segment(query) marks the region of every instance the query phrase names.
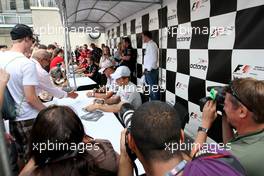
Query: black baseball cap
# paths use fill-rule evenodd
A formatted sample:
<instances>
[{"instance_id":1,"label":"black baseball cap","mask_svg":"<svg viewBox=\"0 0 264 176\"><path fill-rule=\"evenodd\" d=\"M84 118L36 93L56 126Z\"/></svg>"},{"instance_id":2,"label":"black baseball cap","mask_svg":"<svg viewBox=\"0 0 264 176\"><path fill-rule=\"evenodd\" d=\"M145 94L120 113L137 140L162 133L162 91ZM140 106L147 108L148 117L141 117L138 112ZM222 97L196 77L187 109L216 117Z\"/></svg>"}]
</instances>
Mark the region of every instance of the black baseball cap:
<instances>
[{"instance_id":1,"label":"black baseball cap","mask_svg":"<svg viewBox=\"0 0 264 176\"><path fill-rule=\"evenodd\" d=\"M33 32L30 27L24 24L17 24L17 25L13 27L10 33L12 40L23 39L21 38L29 37L33 38Z\"/></svg>"}]
</instances>

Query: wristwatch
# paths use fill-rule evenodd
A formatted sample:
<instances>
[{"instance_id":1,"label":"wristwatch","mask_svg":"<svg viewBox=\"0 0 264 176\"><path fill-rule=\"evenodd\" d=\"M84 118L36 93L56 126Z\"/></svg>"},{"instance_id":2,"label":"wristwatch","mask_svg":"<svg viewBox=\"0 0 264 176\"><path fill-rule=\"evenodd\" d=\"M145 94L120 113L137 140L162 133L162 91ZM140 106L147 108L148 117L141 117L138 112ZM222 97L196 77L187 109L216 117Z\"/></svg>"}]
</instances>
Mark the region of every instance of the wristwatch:
<instances>
[{"instance_id":1,"label":"wristwatch","mask_svg":"<svg viewBox=\"0 0 264 176\"><path fill-rule=\"evenodd\" d=\"M209 129L207 128L206 128L199 126L198 128L198 132L201 131L206 133L206 135Z\"/></svg>"}]
</instances>

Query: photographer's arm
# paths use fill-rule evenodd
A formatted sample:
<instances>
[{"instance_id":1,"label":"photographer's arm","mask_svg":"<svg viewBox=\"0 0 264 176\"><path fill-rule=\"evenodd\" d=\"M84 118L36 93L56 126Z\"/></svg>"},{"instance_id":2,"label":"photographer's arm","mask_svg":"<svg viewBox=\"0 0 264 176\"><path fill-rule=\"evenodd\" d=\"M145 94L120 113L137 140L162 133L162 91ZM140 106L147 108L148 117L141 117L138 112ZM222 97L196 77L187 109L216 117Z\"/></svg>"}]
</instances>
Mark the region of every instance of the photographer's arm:
<instances>
[{"instance_id":1,"label":"photographer's arm","mask_svg":"<svg viewBox=\"0 0 264 176\"><path fill-rule=\"evenodd\" d=\"M208 129L210 129L213 123L217 116L216 109L216 103L212 101L207 101L207 102L204 106L202 116L202 123L201 127ZM191 157L193 157L198 150L200 150L203 145L206 141L207 137L207 133L202 131L199 131L195 140L194 147L192 149L191 153Z\"/></svg>"},{"instance_id":2,"label":"photographer's arm","mask_svg":"<svg viewBox=\"0 0 264 176\"><path fill-rule=\"evenodd\" d=\"M133 176L133 166L129 157L126 151L125 143L125 139L126 129L121 132L120 147L120 160L119 165L118 176L125 176L123 175L129 176Z\"/></svg>"},{"instance_id":3,"label":"photographer's arm","mask_svg":"<svg viewBox=\"0 0 264 176\"><path fill-rule=\"evenodd\" d=\"M228 123L226 115L223 115L222 120L222 130L223 140L224 144L227 144L234 136L233 130L229 123Z\"/></svg>"}]
</instances>

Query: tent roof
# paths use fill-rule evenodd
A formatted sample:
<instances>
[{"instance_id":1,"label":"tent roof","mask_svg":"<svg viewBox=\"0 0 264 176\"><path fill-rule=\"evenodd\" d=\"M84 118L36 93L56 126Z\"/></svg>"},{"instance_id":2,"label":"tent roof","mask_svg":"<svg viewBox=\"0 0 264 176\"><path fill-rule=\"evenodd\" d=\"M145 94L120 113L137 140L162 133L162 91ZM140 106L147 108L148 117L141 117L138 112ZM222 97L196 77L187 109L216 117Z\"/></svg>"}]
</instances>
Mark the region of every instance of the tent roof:
<instances>
[{"instance_id":1,"label":"tent roof","mask_svg":"<svg viewBox=\"0 0 264 176\"><path fill-rule=\"evenodd\" d=\"M66 16L68 27L99 27L101 32L104 32L106 28L116 23L120 23L123 19L132 15L154 4L161 4L163 0L56 0L59 9L63 18L63 12L64 6L66 10L64 14Z\"/></svg>"}]
</instances>

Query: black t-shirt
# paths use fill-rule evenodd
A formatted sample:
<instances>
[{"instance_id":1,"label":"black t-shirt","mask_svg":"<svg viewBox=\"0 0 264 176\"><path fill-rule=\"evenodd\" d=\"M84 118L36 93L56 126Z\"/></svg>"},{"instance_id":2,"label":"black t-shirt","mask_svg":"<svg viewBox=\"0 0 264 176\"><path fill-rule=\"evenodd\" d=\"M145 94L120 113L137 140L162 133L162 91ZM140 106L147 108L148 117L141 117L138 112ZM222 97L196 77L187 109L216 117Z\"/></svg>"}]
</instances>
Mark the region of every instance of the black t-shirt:
<instances>
[{"instance_id":1,"label":"black t-shirt","mask_svg":"<svg viewBox=\"0 0 264 176\"><path fill-rule=\"evenodd\" d=\"M95 47L92 51L92 56L94 60L94 62L99 63L100 59L102 55L102 50L99 48Z\"/></svg>"},{"instance_id":2,"label":"black t-shirt","mask_svg":"<svg viewBox=\"0 0 264 176\"><path fill-rule=\"evenodd\" d=\"M93 73L93 76L90 78L93 79L95 82L95 80L98 81L96 80L98 77L98 66L94 64L93 64L91 65L90 65L86 68L85 73L89 74L92 73Z\"/></svg>"},{"instance_id":3,"label":"black t-shirt","mask_svg":"<svg viewBox=\"0 0 264 176\"><path fill-rule=\"evenodd\" d=\"M121 66L127 66L130 70L132 74L134 72L136 68L137 56L137 50L132 48L133 47L129 47L125 49L124 52L124 56L131 56L129 60L127 61L123 60L121 64Z\"/></svg>"}]
</instances>

